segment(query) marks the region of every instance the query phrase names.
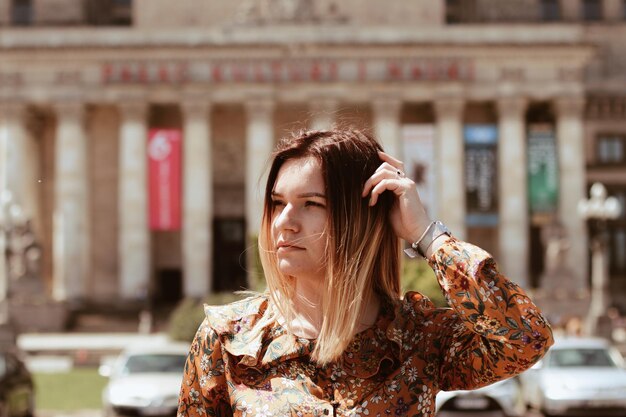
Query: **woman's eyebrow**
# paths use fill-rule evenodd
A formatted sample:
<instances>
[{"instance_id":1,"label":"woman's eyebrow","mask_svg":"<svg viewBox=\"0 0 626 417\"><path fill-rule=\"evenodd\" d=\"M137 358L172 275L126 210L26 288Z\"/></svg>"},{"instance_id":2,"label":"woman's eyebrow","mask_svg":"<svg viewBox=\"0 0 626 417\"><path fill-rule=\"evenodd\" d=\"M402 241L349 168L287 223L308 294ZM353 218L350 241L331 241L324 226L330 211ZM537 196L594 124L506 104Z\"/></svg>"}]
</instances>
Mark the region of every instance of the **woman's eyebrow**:
<instances>
[{"instance_id":1,"label":"woman's eyebrow","mask_svg":"<svg viewBox=\"0 0 626 417\"><path fill-rule=\"evenodd\" d=\"M314 197L324 198L325 200L326 196L324 194L315 192L308 192L310 193L305 193L297 195L297 197L301 198Z\"/></svg>"},{"instance_id":2,"label":"woman's eyebrow","mask_svg":"<svg viewBox=\"0 0 626 417\"><path fill-rule=\"evenodd\" d=\"M307 193L303 193L296 195L296 197L301 198L315 197L322 198L326 199L326 197L323 193L313 192L309 192ZM283 197L282 194L272 191L271 195L275 197Z\"/></svg>"}]
</instances>

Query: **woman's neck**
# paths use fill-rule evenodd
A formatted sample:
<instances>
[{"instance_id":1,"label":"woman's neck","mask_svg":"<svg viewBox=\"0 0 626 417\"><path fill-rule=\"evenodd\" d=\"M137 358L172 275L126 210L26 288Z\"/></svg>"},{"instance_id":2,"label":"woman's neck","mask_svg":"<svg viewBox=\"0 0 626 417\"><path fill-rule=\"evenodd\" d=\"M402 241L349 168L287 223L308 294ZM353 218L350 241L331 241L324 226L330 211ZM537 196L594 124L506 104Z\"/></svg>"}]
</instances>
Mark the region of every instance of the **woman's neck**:
<instances>
[{"instance_id":1,"label":"woman's neck","mask_svg":"<svg viewBox=\"0 0 626 417\"><path fill-rule=\"evenodd\" d=\"M290 324L291 330L298 336L313 339L317 337L321 328L323 320L322 302L323 290L323 281L314 280L296 279L295 292L293 300L293 304L295 316Z\"/></svg>"},{"instance_id":2,"label":"woman's neck","mask_svg":"<svg viewBox=\"0 0 626 417\"><path fill-rule=\"evenodd\" d=\"M322 305L322 300L324 289L323 281L318 281L300 280L296 279L295 293L293 303L295 316L290 324L291 331L298 336L310 339L315 339L319 334L324 319ZM365 305L364 310L357 322L356 332L359 332L371 326L375 323L378 316L380 305L378 298L373 294L368 300L364 300Z\"/></svg>"}]
</instances>

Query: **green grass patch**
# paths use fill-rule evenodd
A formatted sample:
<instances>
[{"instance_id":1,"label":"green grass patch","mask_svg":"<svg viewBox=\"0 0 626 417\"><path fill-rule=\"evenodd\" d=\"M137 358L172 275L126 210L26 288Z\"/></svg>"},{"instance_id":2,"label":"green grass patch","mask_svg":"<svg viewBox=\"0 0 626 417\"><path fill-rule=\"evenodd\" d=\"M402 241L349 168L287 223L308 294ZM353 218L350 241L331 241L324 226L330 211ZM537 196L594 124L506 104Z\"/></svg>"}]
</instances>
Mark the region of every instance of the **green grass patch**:
<instances>
[{"instance_id":1,"label":"green grass patch","mask_svg":"<svg viewBox=\"0 0 626 417\"><path fill-rule=\"evenodd\" d=\"M101 397L102 391L107 382L107 378L100 376L96 368L77 368L68 372L60 373L36 373L33 375L35 384L36 394L36 410L50 410L69 411L85 409L100 409L102 406Z\"/></svg>"}]
</instances>

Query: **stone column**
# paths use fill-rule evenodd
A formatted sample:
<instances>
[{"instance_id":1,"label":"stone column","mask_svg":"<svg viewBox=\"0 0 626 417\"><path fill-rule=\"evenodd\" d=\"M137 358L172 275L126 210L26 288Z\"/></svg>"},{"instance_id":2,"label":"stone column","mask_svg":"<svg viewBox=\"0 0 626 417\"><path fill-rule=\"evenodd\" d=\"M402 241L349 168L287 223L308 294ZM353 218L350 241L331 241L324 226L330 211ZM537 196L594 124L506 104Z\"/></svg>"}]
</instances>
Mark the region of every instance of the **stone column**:
<instances>
[{"instance_id":1,"label":"stone column","mask_svg":"<svg viewBox=\"0 0 626 417\"><path fill-rule=\"evenodd\" d=\"M274 103L268 99L254 99L246 103L247 124L246 139L246 169L245 196L247 233L248 237L258 236L263 210L263 200L269 166L269 159L274 146L274 132L273 119Z\"/></svg>"},{"instance_id":2,"label":"stone column","mask_svg":"<svg viewBox=\"0 0 626 417\"><path fill-rule=\"evenodd\" d=\"M0 162L0 180L12 194L14 200L22 208L25 218L32 221L36 233L40 233L39 214L39 149L30 132L28 116L24 103L1 103L0 108L0 129L4 129L5 150L6 161Z\"/></svg>"},{"instance_id":3,"label":"stone column","mask_svg":"<svg viewBox=\"0 0 626 417\"><path fill-rule=\"evenodd\" d=\"M624 9L625 5L623 0L604 0L603 5L603 16L604 20L614 22L619 22L623 20L624 16Z\"/></svg>"},{"instance_id":4,"label":"stone column","mask_svg":"<svg viewBox=\"0 0 626 417\"><path fill-rule=\"evenodd\" d=\"M339 104L338 100L331 98L319 98L317 99L313 99L310 108L312 115L310 123L310 130L328 130L332 128L335 122L337 109Z\"/></svg>"},{"instance_id":5,"label":"stone column","mask_svg":"<svg viewBox=\"0 0 626 417\"><path fill-rule=\"evenodd\" d=\"M182 248L184 283L183 290L186 297L202 297L210 292L212 285L212 265L213 249L212 245L213 201L212 158L211 141L210 104L206 101L196 99L183 102L182 106L184 122L183 163L183 217Z\"/></svg>"},{"instance_id":6,"label":"stone column","mask_svg":"<svg viewBox=\"0 0 626 417\"><path fill-rule=\"evenodd\" d=\"M436 146L438 174L437 187L439 215L441 220L447 224L453 234L461 239L466 237L466 227L465 223L466 209L464 174L465 161L464 156L463 125L463 119L464 101L459 98L441 98L436 100L434 104L436 117L437 142Z\"/></svg>"},{"instance_id":7,"label":"stone column","mask_svg":"<svg viewBox=\"0 0 626 417\"><path fill-rule=\"evenodd\" d=\"M400 118L402 106L402 101L398 99L389 97L377 98L372 102L374 129L376 138L381 144L385 152L398 159L403 159L402 146L400 132Z\"/></svg>"},{"instance_id":8,"label":"stone column","mask_svg":"<svg viewBox=\"0 0 626 417\"><path fill-rule=\"evenodd\" d=\"M522 97L509 97L498 100L499 126L498 157L499 187L499 212L500 222L498 231L499 235L499 257L498 261L503 271L520 285L526 288L528 281L529 237L527 193L527 174L525 128L525 114L528 102Z\"/></svg>"},{"instance_id":9,"label":"stone column","mask_svg":"<svg viewBox=\"0 0 626 417\"><path fill-rule=\"evenodd\" d=\"M119 221L119 294L124 299L134 299L145 300L149 295L149 289L151 273L151 259L150 234L148 222L147 142L147 104L143 102L131 102L122 103L119 107L121 119L120 129L119 164L119 197L118 201Z\"/></svg>"},{"instance_id":10,"label":"stone column","mask_svg":"<svg viewBox=\"0 0 626 417\"><path fill-rule=\"evenodd\" d=\"M0 215L0 226L6 226L5 222L11 222L10 202L22 205L22 199L20 193L25 182L21 181L25 173L24 160L26 156L24 145L26 139L25 114L24 104L19 103L0 103L0 204L2 205ZM9 267L5 253L8 243L5 232L0 232L0 336L10 321L10 316L8 302L10 282ZM11 200L4 199L10 196Z\"/></svg>"},{"instance_id":11,"label":"stone column","mask_svg":"<svg viewBox=\"0 0 626 417\"><path fill-rule=\"evenodd\" d=\"M55 106L57 117L55 148L55 178L53 226L53 298L58 301L78 301L83 297L90 271L90 248L88 179L87 140L84 124L84 104L79 102L62 102Z\"/></svg>"},{"instance_id":12,"label":"stone column","mask_svg":"<svg viewBox=\"0 0 626 417\"><path fill-rule=\"evenodd\" d=\"M576 209L579 201L586 197L583 112L584 108L584 97L564 97L556 100L557 128L557 140L560 182L559 193L559 217L565 227L570 244L566 259L566 265L572 272L572 282L575 288L583 289L588 287L587 281L588 271L588 250L587 233L584 220L579 216Z\"/></svg>"},{"instance_id":13,"label":"stone column","mask_svg":"<svg viewBox=\"0 0 626 417\"><path fill-rule=\"evenodd\" d=\"M8 26L11 22L11 1L9 0L0 0L0 26Z\"/></svg>"}]
</instances>

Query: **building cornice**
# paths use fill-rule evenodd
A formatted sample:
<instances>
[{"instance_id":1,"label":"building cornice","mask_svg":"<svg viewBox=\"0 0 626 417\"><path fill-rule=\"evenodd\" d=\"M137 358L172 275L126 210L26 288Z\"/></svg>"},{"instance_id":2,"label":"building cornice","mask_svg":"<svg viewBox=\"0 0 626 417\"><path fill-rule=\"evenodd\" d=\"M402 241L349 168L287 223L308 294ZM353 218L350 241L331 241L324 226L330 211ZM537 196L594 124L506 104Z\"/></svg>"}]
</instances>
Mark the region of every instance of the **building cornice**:
<instances>
[{"instance_id":1,"label":"building cornice","mask_svg":"<svg viewBox=\"0 0 626 417\"><path fill-rule=\"evenodd\" d=\"M451 45L465 46L508 45L565 45L580 46L587 43L583 26L574 24L535 25L462 25L418 28L372 27L359 28L345 25L331 26L285 26L275 27L200 29L163 29L107 28L5 28L0 30L0 50L52 48L126 48L149 47L231 47L236 46L314 44L321 45Z\"/></svg>"}]
</instances>

